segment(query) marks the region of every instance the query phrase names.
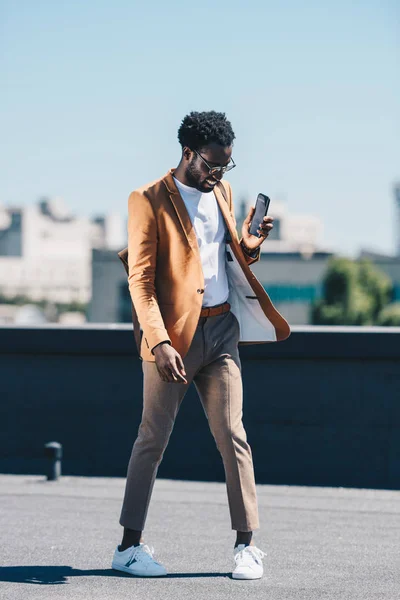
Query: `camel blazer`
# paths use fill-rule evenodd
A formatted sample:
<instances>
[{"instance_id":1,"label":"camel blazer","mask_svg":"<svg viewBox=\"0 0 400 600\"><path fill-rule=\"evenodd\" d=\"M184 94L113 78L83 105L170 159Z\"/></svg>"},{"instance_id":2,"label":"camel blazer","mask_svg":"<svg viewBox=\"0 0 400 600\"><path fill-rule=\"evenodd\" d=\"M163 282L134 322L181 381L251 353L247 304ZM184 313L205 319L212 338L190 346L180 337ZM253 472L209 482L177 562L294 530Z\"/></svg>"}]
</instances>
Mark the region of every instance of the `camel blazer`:
<instances>
[{"instance_id":1,"label":"camel blazer","mask_svg":"<svg viewBox=\"0 0 400 600\"><path fill-rule=\"evenodd\" d=\"M141 360L156 361L151 350L162 341L168 340L184 359L188 351L198 323L204 291L204 279L196 234L183 200L174 182L172 168L164 177L131 193L128 202L128 247L118 253L127 273L129 289L132 302L132 315L136 342ZM236 229L231 189L228 182L222 181L213 189L229 233L226 242L226 264L230 294L228 301L239 322L241 334L239 344L283 341L290 336L290 326L274 307L268 295L248 266L260 258L248 257L241 248Z\"/></svg>"}]
</instances>

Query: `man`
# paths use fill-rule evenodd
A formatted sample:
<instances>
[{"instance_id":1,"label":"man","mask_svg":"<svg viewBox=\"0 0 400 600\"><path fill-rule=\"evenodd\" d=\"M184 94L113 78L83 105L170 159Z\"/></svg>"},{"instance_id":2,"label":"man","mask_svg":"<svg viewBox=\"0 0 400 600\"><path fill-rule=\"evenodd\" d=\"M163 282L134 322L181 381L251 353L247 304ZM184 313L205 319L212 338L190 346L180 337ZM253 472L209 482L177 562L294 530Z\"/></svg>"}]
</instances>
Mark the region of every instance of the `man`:
<instances>
[{"instance_id":1,"label":"man","mask_svg":"<svg viewBox=\"0 0 400 600\"><path fill-rule=\"evenodd\" d=\"M128 248L119 253L127 271L133 311L134 330L140 356L143 361L144 391L142 419L129 463L125 494L120 519L124 532L121 544L116 548L112 565L114 569L141 576L166 575L166 569L154 559L153 552L144 542L142 536L154 481L181 403L190 383L194 382L224 464L232 528L236 531L234 579L256 579L262 577L264 553L253 544L252 533L259 525L252 455L242 423L242 385L238 343L256 343L281 341L290 335L289 325L278 312L248 266L259 259L260 248L273 226L273 218L265 217L259 225L258 237L248 233L254 210L250 210L243 224L241 241L237 237L230 185L222 181L224 173L236 166L231 156L234 134L225 113L209 112L193 112L184 118L178 132L182 155L178 166L162 178L131 193L128 204Z\"/></svg>"}]
</instances>

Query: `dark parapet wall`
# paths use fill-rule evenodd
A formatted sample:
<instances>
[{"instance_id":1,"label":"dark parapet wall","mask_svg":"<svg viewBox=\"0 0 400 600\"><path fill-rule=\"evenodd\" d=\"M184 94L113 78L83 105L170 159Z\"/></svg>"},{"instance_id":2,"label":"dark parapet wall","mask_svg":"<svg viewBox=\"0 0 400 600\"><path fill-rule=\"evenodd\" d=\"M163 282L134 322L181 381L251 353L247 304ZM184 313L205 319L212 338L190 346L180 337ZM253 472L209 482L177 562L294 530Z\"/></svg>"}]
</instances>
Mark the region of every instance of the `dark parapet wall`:
<instances>
[{"instance_id":1,"label":"dark parapet wall","mask_svg":"<svg viewBox=\"0 0 400 600\"><path fill-rule=\"evenodd\" d=\"M288 340L283 343L241 346L244 389L244 423L252 449L257 483L359 487L400 489L400 328L314 327L296 327ZM142 364L135 351L131 325L89 325L73 328L52 325L41 327L0 327L0 473L45 474L44 443L57 440L63 447L63 475L125 476L132 445L140 422L142 403ZM218 481L224 481L224 469L195 390L191 386L184 400L158 475L165 478Z\"/></svg>"}]
</instances>

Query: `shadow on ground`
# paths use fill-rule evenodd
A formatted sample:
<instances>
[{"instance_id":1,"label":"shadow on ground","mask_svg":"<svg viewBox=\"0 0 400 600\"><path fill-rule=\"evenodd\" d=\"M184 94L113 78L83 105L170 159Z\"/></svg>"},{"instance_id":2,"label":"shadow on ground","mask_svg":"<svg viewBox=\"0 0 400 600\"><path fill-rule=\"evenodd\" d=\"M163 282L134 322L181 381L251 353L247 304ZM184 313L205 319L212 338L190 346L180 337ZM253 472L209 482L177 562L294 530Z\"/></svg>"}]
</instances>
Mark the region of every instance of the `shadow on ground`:
<instances>
[{"instance_id":1,"label":"shadow on ground","mask_svg":"<svg viewBox=\"0 0 400 600\"><path fill-rule=\"evenodd\" d=\"M0 581L5 582L12 582L27 583L45 585L58 585L68 583L68 578L75 577L86 577L90 576L111 577L121 577L132 578L132 576L127 574L110 569L96 569L82 570L60 565L61 566L12 566L0 568ZM231 577L231 573L213 572L207 573L173 573L163 577L151 578L154 579L193 578Z\"/></svg>"}]
</instances>

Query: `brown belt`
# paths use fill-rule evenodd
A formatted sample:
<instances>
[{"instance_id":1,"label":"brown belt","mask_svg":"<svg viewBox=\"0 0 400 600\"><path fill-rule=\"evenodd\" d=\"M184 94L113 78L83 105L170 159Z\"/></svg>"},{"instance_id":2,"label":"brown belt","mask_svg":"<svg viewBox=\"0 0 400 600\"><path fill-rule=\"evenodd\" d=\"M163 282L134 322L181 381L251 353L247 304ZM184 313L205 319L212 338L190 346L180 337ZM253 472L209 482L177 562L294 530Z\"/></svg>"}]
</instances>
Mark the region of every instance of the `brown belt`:
<instances>
[{"instance_id":1,"label":"brown belt","mask_svg":"<svg viewBox=\"0 0 400 600\"><path fill-rule=\"evenodd\" d=\"M200 317L210 317L219 315L229 311L230 309L230 304L227 302L224 303L213 307L208 307L202 308L200 315Z\"/></svg>"}]
</instances>

